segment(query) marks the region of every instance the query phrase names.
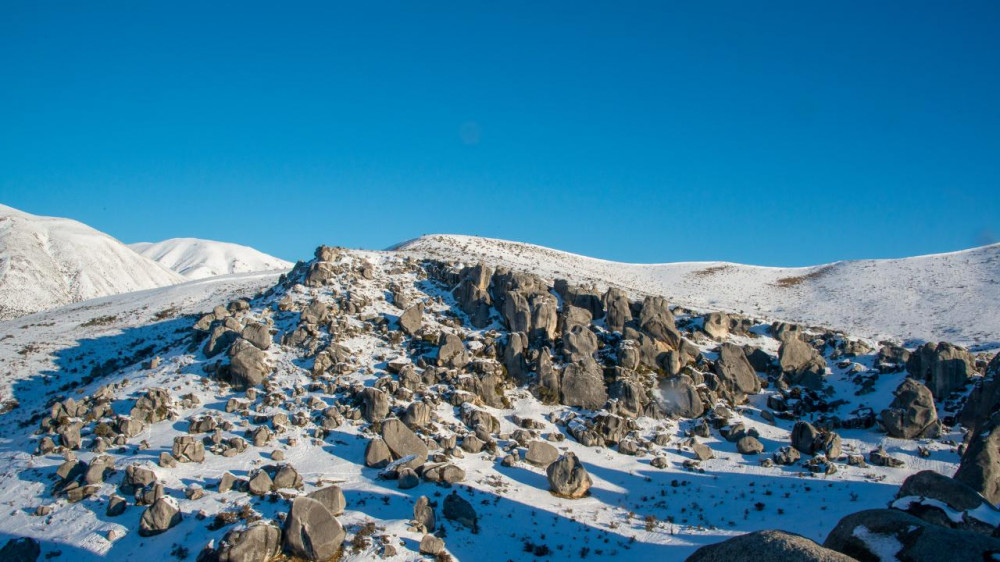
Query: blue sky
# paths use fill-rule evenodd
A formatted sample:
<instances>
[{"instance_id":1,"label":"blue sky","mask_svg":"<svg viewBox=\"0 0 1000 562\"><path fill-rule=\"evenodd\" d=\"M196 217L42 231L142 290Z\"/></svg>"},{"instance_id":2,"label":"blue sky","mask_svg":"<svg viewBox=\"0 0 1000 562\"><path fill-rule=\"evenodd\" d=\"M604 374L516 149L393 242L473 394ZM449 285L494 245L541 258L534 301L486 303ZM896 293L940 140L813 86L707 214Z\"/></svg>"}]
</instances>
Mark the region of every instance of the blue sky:
<instances>
[{"instance_id":1,"label":"blue sky","mask_svg":"<svg viewBox=\"0 0 1000 562\"><path fill-rule=\"evenodd\" d=\"M190 236L244 243L287 259L307 258L319 243L378 249L426 233L462 233L526 241L610 259L644 262L719 259L771 265L802 265L849 258L892 257L955 250L997 240L1000 227L1000 2L796 2L506 3L330 3L40 2L4 1L0 10L0 202L37 214L73 217L128 242Z\"/></svg>"}]
</instances>

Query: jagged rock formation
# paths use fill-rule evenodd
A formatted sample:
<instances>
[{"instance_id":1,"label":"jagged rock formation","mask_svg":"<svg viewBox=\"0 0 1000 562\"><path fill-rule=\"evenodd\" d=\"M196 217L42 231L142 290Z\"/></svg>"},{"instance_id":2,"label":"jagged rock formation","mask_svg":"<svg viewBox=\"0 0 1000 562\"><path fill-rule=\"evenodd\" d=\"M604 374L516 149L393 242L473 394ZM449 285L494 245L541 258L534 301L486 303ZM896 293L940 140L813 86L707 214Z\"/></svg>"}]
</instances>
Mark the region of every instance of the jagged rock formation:
<instances>
[{"instance_id":1,"label":"jagged rock formation","mask_svg":"<svg viewBox=\"0 0 1000 562\"><path fill-rule=\"evenodd\" d=\"M598 518L614 542L622 537L603 512L609 490L627 481L648 498L678 496L678 501L645 500L651 513L697 518L681 500L712 493L687 475L710 471L724 479L752 464L762 490L770 476L801 470L822 478L837 472L847 482L907 468L908 453L872 451L883 437L875 426L879 420L891 436L917 440L943 458L948 445L934 441L941 424L931 392L915 379L905 380L880 416L857 405L876 384L896 388L905 354L887 345L882 349L831 330L672 307L665 298L572 284L506 268L423 260L321 247L312 261L301 263L260 296L220 303L210 313L179 321L173 340L150 357L106 370L106 385L54 396L25 427L38 427L37 437L21 429L54 485L44 494L63 503L57 509L98 504L115 518L141 505L143 533L162 541L193 535L191 547L222 560L266 559L278 556L370 558L402 549L438 555L466 547L480 528L503 529L499 508L518 524L533 517L523 504L554 513L551 501L578 504L582 522L558 523L562 531ZM938 526L937 501L956 509L949 485L927 485L924 478L907 484L898 508ZM832 554L790 535L762 533L745 538L758 552ZM963 468L962 481L989 494L993 472ZM967 467L990 466L989 447L971 442ZM769 490L744 507L751 514L774 508ZM384 522L378 501L414 520ZM716 505L707 507L714 521L730 515ZM973 378L986 364L981 357L969 364ZM680 533L691 532L693 519L675 525ZM748 500L726 496L715 501L743 505ZM606 507L623 521L626 506ZM830 486L822 493L846 495L845 488ZM978 393L988 402L990 378ZM965 405L973 418L982 414L979 406ZM859 430L842 442L840 429ZM798 497L779 509L797 510Z\"/></svg>"}]
</instances>

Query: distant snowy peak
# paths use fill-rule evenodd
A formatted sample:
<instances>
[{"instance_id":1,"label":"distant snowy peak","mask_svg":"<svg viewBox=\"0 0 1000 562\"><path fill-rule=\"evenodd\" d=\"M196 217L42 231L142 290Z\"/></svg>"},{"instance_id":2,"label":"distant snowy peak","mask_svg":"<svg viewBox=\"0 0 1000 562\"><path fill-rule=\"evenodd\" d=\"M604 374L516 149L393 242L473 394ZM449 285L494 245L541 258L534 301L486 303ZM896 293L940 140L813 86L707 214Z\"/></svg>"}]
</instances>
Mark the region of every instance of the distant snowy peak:
<instances>
[{"instance_id":1,"label":"distant snowy peak","mask_svg":"<svg viewBox=\"0 0 1000 562\"><path fill-rule=\"evenodd\" d=\"M479 263L532 272L544 277L568 279L579 285L591 284L602 289L613 285L634 293L666 296L673 303L696 309L734 312L775 320L782 320L840 329L857 336L896 339L911 342L944 340L968 346L1000 347L1000 243L956 252L897 259L844 261L802 268L765 267L721 262L690 262L655 264L627 264L586 257L530 244L460 235L430 235L399 244L390 251L469 264Z\"/></svg>"},{"instance_id":2,"label":"distant snowy peak","mask_svg":"<svg viewBox=\"0 0 1000 562\"><path fill-rule=\"evenodd\" d=\"M0 204L0 319L12 318L84 300L139 290L161 287L185 281L183 277L153 261L139 255L117 240L84 224L68 219L37 216Z\"/></svg>"},{"instance_id":3,"label":"distant snowy peak","mask_svg":"<svg viewBox=\"0 0 1000 562\"><path fill-rule=\"evenodd\" d=\"M136 252L182 275L188 279L198 279L227 274L287 270L291 268L294 264L266 254L249 247L231 243L191 238L175 238L155 243L142 242L128 245Z\"/></svg>"}]
</instances>

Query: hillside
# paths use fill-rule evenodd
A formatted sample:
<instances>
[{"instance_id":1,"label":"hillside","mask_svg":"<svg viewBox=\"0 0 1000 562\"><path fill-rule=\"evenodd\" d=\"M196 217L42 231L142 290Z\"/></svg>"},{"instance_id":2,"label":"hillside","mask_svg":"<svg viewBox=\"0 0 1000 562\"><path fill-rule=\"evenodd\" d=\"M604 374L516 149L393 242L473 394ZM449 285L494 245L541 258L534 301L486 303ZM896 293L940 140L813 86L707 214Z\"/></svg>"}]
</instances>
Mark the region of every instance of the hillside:
<instances>
[{"instance_id":1,"label":"hillside","mask_svg":"<svg viewBox=\"0 0 1000 562\"><path fill-rule=\"evenodd\" d=\"M185 281L182 276L138 254L113 238L81 223L69 219L35 216L0 204L0 319L12 318L74 302L127 292L166 286Z\"/></svg>"},{"instance_id":2,"label":"hillside","mask_svg":"<svg viewBox=\"0 0 1000 562\"><path fill-rule=\"evenodd\" d=\"M266 271L287 271L294 264L263 253L253 248L237 244L190 238L175 238L153 243L145 242L129 244L130 248L142 255L182 275L188 279L198 279L220 275Z\"/></svg>"},{"instance_id":3,"label":"hillside","mask_svg":"<svg viewBox=\"0 0 1000 562\"><path fill-rule=\"evenodd\" d=\"M912 352L920 361L951 366L909 379L910 351L843 334L684 310L636 291L588 291L586 283L615 281L611 266L534 249L493 258L517 265L571 281L565 286L535 275L461 266L483 259L485 243L447 260L429 260L431 249L368 252L325 247L289 272L223 276L79 303L0 324L0 372L4 413L0 420L0 501L11 509L0 521L0 537L31 537L44 559L122 559L283 560L281 552L304 559L384 560L682 560L701 547L767 528L801 534L809 548L836 544L837 533L889 557L924 537L941 536L981 559L983 547L1000 551L1000 540L989 537L1000 522L1000 512L978 494L993 492L1000 469L968 484L949 478L961 467L981 462L978 432L965 432L956 420L968 399L989 413L998 393L974 391L986 371L997 376L1000 359L947 347ZM959 509L907 493L917 473L941 478L966 494ZM871 508L883 526L869 528L849 518ZM893 417L910 407L921 415ZM563 268L591 268L589 276Z\"/></svg>"},{"instance_id":4,"label":"hillside","mask_svg":"<svg viewBox=\"0 0 1000 562\"><path fill-rule=\"evenodd\" d=\"M398 245L392 249L405 254L507 267L537 274L547 278L565 278L600 288L616 286L634 293L665 296L672 304L703 310L723 310L761 317L840 329L854 335L878 339L887 338L913 343L945 340L972 347L991 348L1000 346L1000 243L964 251L900 259L845 261L803 268L762 267L723 262L694 262L655 264L628 264L590 258L524 243L456 235L430 235Z\"/></svg>"}]
</instances>

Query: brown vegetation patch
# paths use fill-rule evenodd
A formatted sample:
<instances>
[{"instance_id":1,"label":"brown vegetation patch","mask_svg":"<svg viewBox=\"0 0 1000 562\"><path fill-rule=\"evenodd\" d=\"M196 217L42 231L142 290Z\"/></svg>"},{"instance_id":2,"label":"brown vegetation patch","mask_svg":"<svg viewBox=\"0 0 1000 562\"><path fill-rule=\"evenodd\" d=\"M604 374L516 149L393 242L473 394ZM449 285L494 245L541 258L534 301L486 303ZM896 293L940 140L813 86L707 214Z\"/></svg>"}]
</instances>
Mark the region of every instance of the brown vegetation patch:
<instances>
[{"instance_id":1,"label":"brown vegetation patch","mask_svg":"<svg viewBox=\"0 0 1000 562\"><path fill-rule=\"evenodd\" d=\"M826 266L804 275L800 276L785 277L778 279L775 284L777 287L788 288L798 286L808 281L816 280L827 274L832 270L832 266Z\"/></svg>"}]
</instances>

